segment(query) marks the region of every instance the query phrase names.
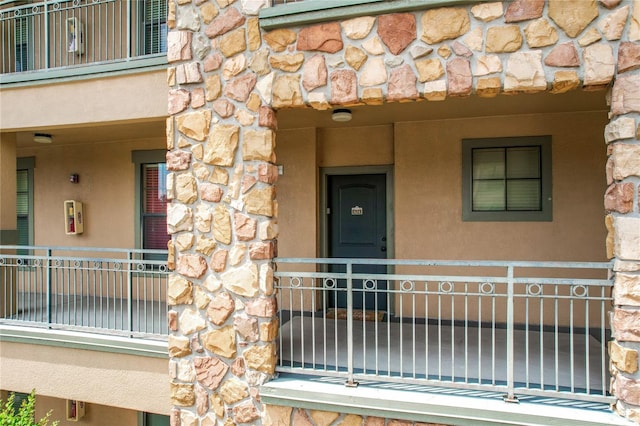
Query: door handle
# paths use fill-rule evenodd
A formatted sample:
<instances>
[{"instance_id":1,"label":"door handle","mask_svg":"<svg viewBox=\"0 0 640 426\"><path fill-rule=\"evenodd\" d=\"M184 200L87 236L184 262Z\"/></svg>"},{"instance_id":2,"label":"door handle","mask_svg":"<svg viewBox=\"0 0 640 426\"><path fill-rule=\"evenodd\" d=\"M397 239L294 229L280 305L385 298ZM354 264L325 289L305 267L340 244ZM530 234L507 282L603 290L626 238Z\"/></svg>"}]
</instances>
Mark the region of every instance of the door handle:
<instances>
[{"instance_id":1,"label":"door handle","mask_svg":"<svg viewBox=\"0 0 640 426\"><path fill-rule=\"evenodd\" d=\"M382 252L386 252L387 249L386 246L381 246L381 250Z\"/></svg>"}]
</instances>

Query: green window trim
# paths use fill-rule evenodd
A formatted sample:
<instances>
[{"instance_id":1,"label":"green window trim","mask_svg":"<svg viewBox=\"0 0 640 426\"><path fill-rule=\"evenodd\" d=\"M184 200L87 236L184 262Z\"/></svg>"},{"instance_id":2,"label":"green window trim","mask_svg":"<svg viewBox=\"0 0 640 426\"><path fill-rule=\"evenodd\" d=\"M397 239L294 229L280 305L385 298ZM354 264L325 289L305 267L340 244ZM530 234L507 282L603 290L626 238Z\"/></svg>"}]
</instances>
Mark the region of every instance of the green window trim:
<instances>
[{"instance_id":1,"label":"green window trim","mask_svg":"<svg viewBox=\"0 0 640 426\"><path fill-rule=\"evenodd\" d=\"M466 0L305 0L299 2L278 5L262 9L259 14L260 27L268 31L273 29L299 26L322 22L344 20L362 16L406 12L431 9L439 7L472 4L478 1Z\"/></svg>"},{"instance_id":2,"label":"green window trim","mask_svg":"<svg viewBox=\"0 0 640 426\"><path fill-rule=\"evenodd\" d=\"M138 248L145 248L143 243L144 239L143 233L145 212L143 212L143 204L144 199L143 195L144 175L144 168L148 165L166 164L166 150L160 150L156 150L132 151L132 162L135 166L135 209L134 213L135 221L135 229L134 227L136 246ZM155 213L154 217L159 216ZM166 210L164 215L166 218Z\"/></svg>"},{"instance_id":3,"label":"green window trim","mask_svg":"<svg viewBox=\"0 0 640 426\"><path fill-rule=\"evenodd\" d=\"M462 221L552 221L552 181L551 136L530 136L525 137L490 138L480 139L463 139L462 146ZM494 171L482 173L478 171L484 158L496 167ZM523 168L517 173L509 172L510 154ZM514 186L521 190L509 192ZM494 194L501 194L502 199ZM485 195L484 199L479 195Z\"/></svg>"}]
</instances>

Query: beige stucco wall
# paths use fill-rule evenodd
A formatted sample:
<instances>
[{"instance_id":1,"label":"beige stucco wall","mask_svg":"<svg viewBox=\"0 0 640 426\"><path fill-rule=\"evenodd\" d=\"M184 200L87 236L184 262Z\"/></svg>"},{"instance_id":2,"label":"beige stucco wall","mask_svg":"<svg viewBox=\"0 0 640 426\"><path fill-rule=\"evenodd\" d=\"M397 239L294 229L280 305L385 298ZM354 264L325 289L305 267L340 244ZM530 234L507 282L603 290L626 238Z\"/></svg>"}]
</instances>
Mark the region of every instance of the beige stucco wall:
<instances>
[{"instance_id":1,"label":"beige stucco wall","mask_svg":"<svg viewBox=\"0 0 640 426\"><path fill-rule=\"evenodd\" d=\"M160 138L67 145L55 143L49 145L18 149L18 157L35 156L34 183L34 245L131 248L136 246L134 232L135 220L135 167L131 159L131 151L136 150L165 149L165 140ZM63 209L63 202L70 199L81 201L83 205L85 221L83 235L65 235ZM69 183L69 176L72 172L80 175L79 184Z\"/></svg>"},{"instance_id":2,"label":"beige stucco wall","mask_svg":"<svg viewBox=\"0 0 640 426\"><path fill-rule=\"evenodd\" d=\"M3 131L38 128L45 126L49 129L59 126L81 125L87 123L103 123L123 121L148 120L154 117L166 117L166 69L154 71L107 78L68 81L56 84L52 84L25 86L3 89L0 93L3 105L11 105L11 108L0 108L0 119Z\"/></svg>"},{"instance_id":3,"label":"beige stucco wall","mask_svg":"<svg viewBox=\"0 0 640 426\"><path fill-rule=\"evenodd\" d=\"M0 368L1 374L0 389L27 393L35 388L38 395L55 397L62 399L77 399L88 403L161 414L169 414L169 386L167 382L167 358L153 358L95 351L18 343L4 342L0 347ZM130 414L119 412L117 416L130 417ZM129 424L116 422L98 423L93 424ZM95 422L100 414L96 413Z\"/></svg>"},{"instance_id":4,"label":"beige stucco wall","mask_svg":"<svg viewBox=\"0 0 640 426\"><path fill-rule=\"evenodd\" d=\"M284 166L285 174L278 180L279 222L281 233L279 239L279 257L316 256L314 242L317 228L317 198L312 198L319 167L394 164L395 258L460 259L606 261L603 243L606 233L603 220L602 197L607 186L602 165L606 163L606 147L602 142L602 129L607 123L606 111L504 116L411 122L399 122L392 126L324 129L318 130L317 157L312 156L315 139L308 137L312 130L286 130L278 133L278 163ZM461 139L468 138L523 136L529 135L552 135L553 222L463 222L461 218Z\"/></svg>"},{"instance_id":5,"label":"beige stucco wall","mask_svg":"<svg viewBox=\"0 0 640 426\"><path fill-rule=\"evenodd\" d=\"M51 409L51 420L59 421L58 426L71 426L81 424L84 426L138 426L138 411L113 407L97 404L85 404L85 414L79 422L66 420L66 400L38 395L36 397L36 418L42 418Z\"/></svg>"}]
</instances>

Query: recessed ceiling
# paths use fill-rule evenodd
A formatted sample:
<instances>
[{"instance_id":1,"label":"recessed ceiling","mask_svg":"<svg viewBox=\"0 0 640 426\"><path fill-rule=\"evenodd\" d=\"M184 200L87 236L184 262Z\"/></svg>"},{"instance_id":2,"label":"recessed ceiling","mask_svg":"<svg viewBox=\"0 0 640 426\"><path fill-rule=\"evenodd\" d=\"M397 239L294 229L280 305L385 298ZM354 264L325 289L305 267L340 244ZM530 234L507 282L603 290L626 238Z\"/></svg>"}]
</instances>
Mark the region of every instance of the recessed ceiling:
<instances>
[{"instance_id":1,"label":"recessed ceiling","mask_svg":"<svg viewBox=\"0 0 640 426\"><path fill-rule=\"evenodd\" d=\"M165 133L166 121L163 119L151 121L130 123L102 124L78 127L60 128L39 128L32 131L23 131L17 133L17 141L18 147L41 146L32 140L34 133L41 133L50 134L53 139L52 144L57 146L74 144L112 142L135 139L165 137Z\"/></svg>"},{"instance_id":2,"label":"recessed ceiling","mask_svg":"<svg viewBox=\"0 0 640 426\"><path fill-rule=\"evenodd\" d=\"M378 106L360 106L350 107L353 120L343 123L336 122L331 119L332 110L319 111L310 108L284 109L277 111L278 129L288 129L310 127L353 127L428 120L520 114L579 111L609 111L606 101L606 91L576 91L556 95L547 93L512 95L502 95L492 98L483 98L476 96L457 98L450 98L444 101L422 101L399 103L388 103Z\"/></svg>"}]
</instances>

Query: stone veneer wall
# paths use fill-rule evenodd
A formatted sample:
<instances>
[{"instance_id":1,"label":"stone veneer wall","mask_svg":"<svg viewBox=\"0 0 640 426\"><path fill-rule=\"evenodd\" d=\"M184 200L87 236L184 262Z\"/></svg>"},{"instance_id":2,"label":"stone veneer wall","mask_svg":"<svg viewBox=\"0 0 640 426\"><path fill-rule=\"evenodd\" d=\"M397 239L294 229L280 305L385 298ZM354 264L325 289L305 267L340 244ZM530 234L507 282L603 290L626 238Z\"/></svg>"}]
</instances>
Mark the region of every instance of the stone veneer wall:
<instances>
[{"instance_id":1,"label":"stone veneer wall","mask_svg":"<svg viewBox=\"0 0 640 426\"><path fill-rule=\"evenodd\" d=\"M609 186L605 196L608 256L615 259L615 306L611 314L615 340L610 345L613 393L618 397L615 411L640 423L640 375L637 368L640 343L640 148L638 124L640 109L640 0L515 0L357 18L290 29L261 30L257 16L268 0L169 0L168 73L169 93L167 131L168 192L170 199L167 222L171 234L170 261L176 269L169 279L170 331L169 343L173 425L264 424L327 425L339 418L336 414L262 406L258 387L274 375L278 328L271 262L276 253L277 221L275 147L276 109L299 107L328 109L335 105L377 105L385 102L418 100L441 101L448 97L491 96L549 91L556 94L611 86L611 122L604 131L609 157L606 169ZM337 422L344 425L364 423L360 416L341 416ZM368 418L365 424L384 424L383 419Z\"/></svg>"}]
</instances>

